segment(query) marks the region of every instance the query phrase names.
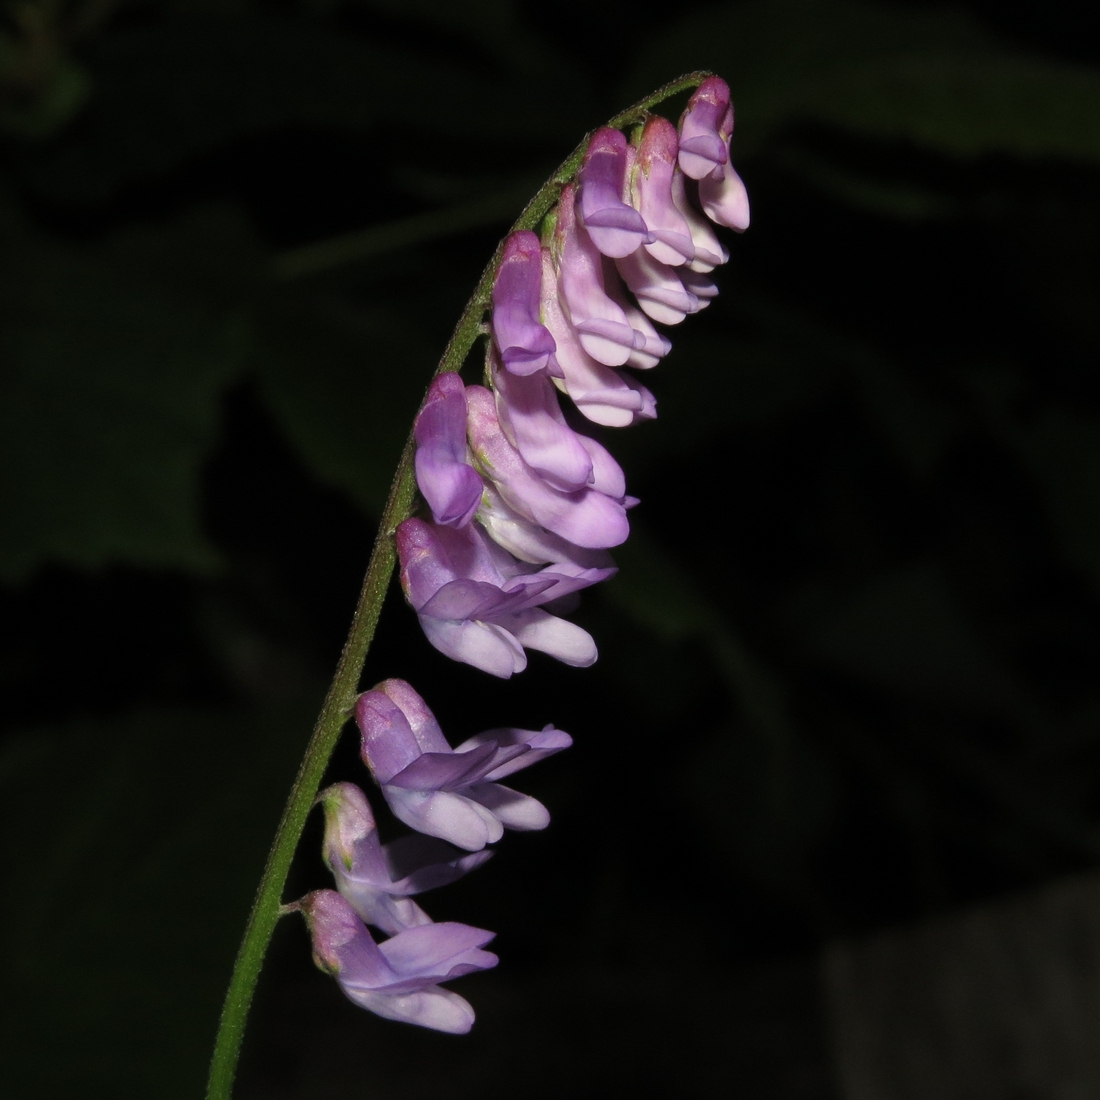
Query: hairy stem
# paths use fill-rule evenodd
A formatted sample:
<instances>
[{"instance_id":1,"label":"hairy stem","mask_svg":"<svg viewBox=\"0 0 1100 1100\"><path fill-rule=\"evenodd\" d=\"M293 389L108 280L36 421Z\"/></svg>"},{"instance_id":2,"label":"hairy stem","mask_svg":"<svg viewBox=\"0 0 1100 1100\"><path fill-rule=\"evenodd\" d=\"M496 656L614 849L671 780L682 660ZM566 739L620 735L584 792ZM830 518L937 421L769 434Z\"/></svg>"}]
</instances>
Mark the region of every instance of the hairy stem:
<instances>
[{"instance_id":1,"label":"hairy stem","mask_svg":"<svg viewBox=\"0 0 1100 1100\"><path fill-rule=\"evenodd\" d=\"M385 508L345 646L280 820L237 956L221 1016L208 1081L207 1100L230 1100L246 1021L263 961L281 912L282 894L292 859L336 743L354 708L361 673L392 575L396 557L394 535L399 524L411 514L415 498L414 447L411 435L405 446ZM480 334L503 248L501 241L464 310L434 374L459 371ZM587 143L587 137L526 205L510 231L536 228L580 166ZM679 93L697 86L709 73L696 71L671 82L609 121L608 125L620 129L644 120L650 108Z\"/></svg>"}]
</instances>

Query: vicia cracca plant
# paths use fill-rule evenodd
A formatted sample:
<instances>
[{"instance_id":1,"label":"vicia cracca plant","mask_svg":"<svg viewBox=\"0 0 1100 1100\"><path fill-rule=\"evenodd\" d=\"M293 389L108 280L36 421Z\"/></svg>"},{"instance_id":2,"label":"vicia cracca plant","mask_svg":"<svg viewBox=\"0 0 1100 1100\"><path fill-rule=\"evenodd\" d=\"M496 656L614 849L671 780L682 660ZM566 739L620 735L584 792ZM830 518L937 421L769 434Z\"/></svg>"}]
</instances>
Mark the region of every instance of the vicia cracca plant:
<instances>
[{"instance_id":1,"label":"vicia cracca plant","mask_svg":"<svg viewBox=\"0 0 1100 1100\"><path fill-rule=\"evenodd\" d=\"M593 637L559 614L568 597L615 574L610 550L627 540L632 506L623 471L607 449L563 411L563 397L593 426L623 427L656 417L655 397L631 371L648 371L670 352L671 342L655 325L672 326L706 307L717 291L711 275L729 256L711 223L741 232L749 223L747 196L730 158L733 112L728 86L718 76L691 73L594 132L535 197L499 249L462 317L425 398L385 511L349 639L278 831L229 989L211 1073L209 1096L228 1099L251 995L273 927L281 913L301 911L309 927L315 961L353 1002L383 1017L462 1034L474 1024L473 1008L441 983L497 965L497 956L483 949L494 934L456 922L434 922L414 897L465 875L487 861L505 830L540 830L550 823L546 807L500 781L573 743L561 730L494 729L451 747L425 701L408 682L392 678L361 694L357 684L396 559L404 592L429 642L446 656L500 678L524 671L530 648L582 668L598 658ZM317 791L340 731L353 715L360 732L362 759L394 817L416 832L382 845L368 797L350 781ZM326 814L323 853L337 889L319 889L286 906L279 903L289 864L310 807L316 800ZM480 337L486 336L482 384L467 385L458 373ZM649 112L652 106L694 88L678 126Z\"/></svg>"}]
</instances>

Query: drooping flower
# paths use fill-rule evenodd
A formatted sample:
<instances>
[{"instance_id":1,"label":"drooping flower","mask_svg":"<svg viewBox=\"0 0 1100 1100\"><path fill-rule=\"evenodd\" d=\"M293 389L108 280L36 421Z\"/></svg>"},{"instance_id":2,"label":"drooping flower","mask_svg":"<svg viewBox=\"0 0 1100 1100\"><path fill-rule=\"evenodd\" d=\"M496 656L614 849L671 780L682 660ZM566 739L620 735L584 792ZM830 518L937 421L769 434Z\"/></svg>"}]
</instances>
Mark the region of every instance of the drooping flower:
<instances>
[{"instance_id":1,"label":"drooping flower","mask_svg":"<svg viewBox=\"0 0 1100 1100\"><path fill-rule=\"evenodd\" d=\"M539 801L503 786L496 781L572 744L571 736L550 726L541 731L506 729L488 731L452 749L423 699L406 681L390 679L360 696L356 706L356 720L360 730L362 755L396 817L423 834L445 840L474 853L501 838L504 829L540 830L549 823L549 813Z\"/></svg>"},{"instance_id":2,"label":"drooping flower","mask_svg":"<svg viewBox=\"0 0 1100 1100\"><path fill-rule=\"evenodd\" d=\"M548 370L554 374L561 374L554 360L555 340L539 320L540 288L542 276L541 247L537 236L531 231L517 231L505 240L502 258L492 289L492 334L500 361L507 370L520 377Z\"/></svg>"},{"instance_id":3,"label":"drooping flower","mask_svg":"<svg viewBox=\"0 0 1100 1100\"><path fill-rule=\"evenodd\" d=\"M603 580L615 572L612 566L593 567L578 561L561 561L538 572L494 543L477 524L457 532L413 518L403 522L396 531L402 585L429 642L446 655L505 679L526 668L525 647L540 650L570 665L582 667L593 664L598 654L591 636L581 628L542 609L543 605Z\"/></svg>"},{"instance_id":4,"label":"drooping flower","mask_svg":"<svg viewBox=\"0 0 1100 1100\"><path fill-rule=\"evenodd\" d=\"M605 549L621 544L630 532L626 512L625 481L620 467L602 446L586 437L579 437L593 461L591 480L585 488L572 492L558 490L535 473L508 440L500 427L494 396L482 387L472 386L467 388L468 434L473 456L487 479L492 481L508 505L524 517L582 548Z\"/></svg>"},{"instance_id":5,"label":"drooping flower","mask_svg":"<svg viewBox=\"0 0 1100 1100\"><path fill-rule=\"evenodd\" d=\"M666 265L677 266L691 262L696 256L690 228L683 214L676 206L673 196L673 178L677 171L678 135L675 127L667 120L653 115L646 123L631 172L630 189L632 201L645 221L655 240L643 247L656 260Z\"/></svg>"},{"instance_id":6,"label":"drooping flower","mask_svg":"<svg viewBox=\"0 0 1100 1100\"><path fill-rule=\"evenodd\" d=\"M450 883L487 860L492 852L468 853L438 839L417 835L403 837L384 845L380 842L371 807L359 786L344 781L324 789L317 798L325 813L323 856L336 881L337 889L363 921L394 935L405 929L431 923L431 919L410 896Z\"/></svg>"},{"instance_id":7,"label":"drooping flower","mask_svg":"<svg viewBox=\"0 0 1100 1100\"><path fill-rule=\"evenodd\" d=\"M619 270L644 313L654 320L664 324L672 325L680 323L688 314L697 312L700 307L698 300L685 286L678 273L678 269L661 262L643 248L616 262Z\"/></svg>"},{"instance_id":8,"label":"drooping flower","mask_svg":"<svg viewBox=\"0 0 1100 1100\"><path fill-rule=\"evenodd\" d=\"M654 238L641 214L623 200L628 154L628 146L625 136L619 130L603 127L593 133L577 176L579 218L598 250L605 256L616 258L628 255L644 244L652 243Z\"/></svg>"},{"instance_id":9,"label":"drooping flower","mask_svg":"<svg viewBox=\"0 0 1100 1100\"><path fill-rule=\"evenodd\" d=\"M478 505L482 489L482 479L467 461L466 427L467 411L464 384L457 374L445 373L434 378L414 426L414 434L418 445L415 460L417 483L429 506L436 522L447 526L462 527L468 523Z\"/></svg>"},{"instance_id":10,"label":"drooping flower","mask_svg":"<svg viewBox=\"0 0 1100 1100\"><path fill-rule=\"evenodd\" d=\"M570 320L577 332L583 349L597 361L607 366L620 366L626 363L632 350L644 344L644 338L631 327L623 310L606 292L603 257L585 228L576 218L575 187L567 185L560 196L552 250L558 270L558 286Z\"/></svg>"},{"instance_id":11,"label":"drooping flower","mask_svg":"<svg viewBox=\"0 0 1100 1100\"><path fill-rule=\"evenodd\" d=\"M474 1022L474 1010L462 997L440 987L439 983L497 966L497 955L481 949L494 938L494 933L455 922L430 923L404 930L378 945L346 899L333 890L312 891L294 905L304 914L311 934L314 961L319 968L335 977L345 995L354 1003L383 1017L455 1034L467 1034Z\"/></svg>"},{"instance_id":12,"label":"drooping flower","mask_svg":"<svg viewBox=\"0 0 1100 1100\"><path fill-rule=\"evenodd\" d=\"M684 174L693 179L700 180L721 168L729 160L729 138L720 134L720 127L730 107L730 91L725 81L715 75L704 80L693 93L681 117L679 129L679 164Z\"/></svg>"}]
</instances>

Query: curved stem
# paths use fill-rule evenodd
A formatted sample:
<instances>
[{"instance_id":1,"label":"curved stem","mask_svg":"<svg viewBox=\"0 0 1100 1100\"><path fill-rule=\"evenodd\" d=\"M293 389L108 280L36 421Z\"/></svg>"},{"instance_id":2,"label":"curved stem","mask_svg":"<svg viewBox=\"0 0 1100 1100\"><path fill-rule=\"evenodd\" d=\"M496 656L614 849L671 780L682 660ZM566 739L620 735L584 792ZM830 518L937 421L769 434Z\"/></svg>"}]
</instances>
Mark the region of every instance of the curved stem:
<instances>
[{"instance_id":1,"label":"curved stem","mask_svg":"<svg viewBox=\"0 0 1100 1100\"><path fill-rule=\"evenodd\" d=\"M396 560L394 534L399 524L411 514L415 498L414 445L411 435L405 446L384 511L347 640L279 823L237 956L221 1016L208 1081L207 1100L230 1100L244 1029L262 963L281 912L281 898L292 859L333 750L353 710L364 662L372 640ZM501 241L464 310L433 376L459 370L480 334L503 248ZM535 229L557 200L561 189L579 169L588 140L588 136L531 199L510 230ZM619 129L645 120L649 109L670 97L698 85L709 73L696 71L672 81L607 123Z\"/></svg>"}]
</instances>

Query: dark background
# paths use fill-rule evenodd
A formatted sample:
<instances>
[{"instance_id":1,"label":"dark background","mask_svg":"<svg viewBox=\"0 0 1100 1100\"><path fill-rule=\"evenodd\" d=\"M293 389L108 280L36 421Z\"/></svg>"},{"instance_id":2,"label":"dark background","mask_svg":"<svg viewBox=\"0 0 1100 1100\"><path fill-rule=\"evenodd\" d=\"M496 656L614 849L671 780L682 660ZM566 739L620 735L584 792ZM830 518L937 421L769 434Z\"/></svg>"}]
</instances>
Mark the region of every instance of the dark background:
<instances>
[{"instance_id":1,"label":"dark background","mask_svg":"<svg viewBox=\"0 0 1100 1100\"><path fill-rule=\"evenodd\" d=\"M1094 367L1100 335L1100 46L1082 7L1034 0L956 4L783 0L725 4L407 0L26 0L5 6L0 42L0 615L3 986L0 1079L9 1098L199 1096L222 994L269 839L346 630L386 487L424 386L482 266L523 201L587 130L681 71L711 66L730 81L739 117L733 149L753 201L753 228L731 245L717 303L673 332L674 353L645 379L661 403L658 422L606 437L641 501L616 579L588 595L576 616L602 647L594 669L568 670L539 655L508 684L444 661L394 594L363 682L399 674L418 685L455 743L488 726L559 724L577 745L522 777L555 816L546 834L507 837L486 869L424 901L431 915L498 930L499 970L457 984L479 1011L475 1033L462 1040L386 1023L352 1007L312 965L300 921L279 927L247 1036L238 1095L250 1098L594 1095L834 1097L813 960L821 944L1008 894L1096 865L1100 842L1100 391ZM314 821L297 859L288 897L327 884ZM330 774L364 781L349 733Z\"/></svg>"}]
</instances>

